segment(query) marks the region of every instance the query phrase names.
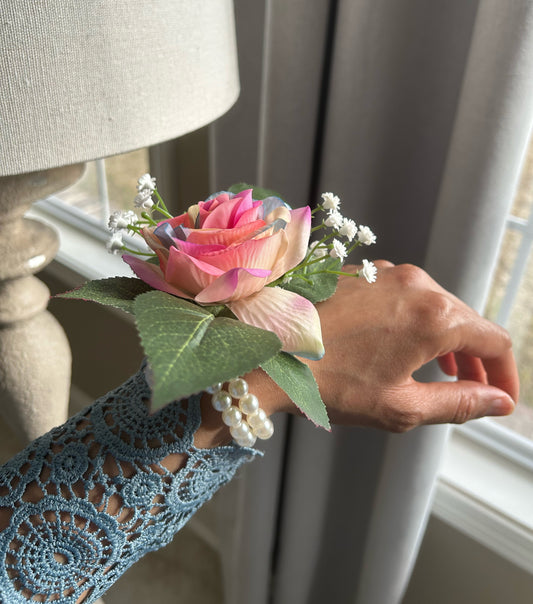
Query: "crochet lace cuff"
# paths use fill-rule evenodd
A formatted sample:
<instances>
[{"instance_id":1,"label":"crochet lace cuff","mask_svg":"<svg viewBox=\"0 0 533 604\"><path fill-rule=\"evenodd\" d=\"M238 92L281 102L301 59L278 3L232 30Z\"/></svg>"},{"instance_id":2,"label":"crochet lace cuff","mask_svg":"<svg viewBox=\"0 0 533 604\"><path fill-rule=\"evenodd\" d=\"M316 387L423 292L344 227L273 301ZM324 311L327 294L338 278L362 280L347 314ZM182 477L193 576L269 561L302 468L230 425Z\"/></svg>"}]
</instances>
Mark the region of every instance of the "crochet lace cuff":
<instances>
[{"instance_id":1,"label":"crochet lace cuff","mask_svg":"<svg viewBox=\"0 0 533 604\"><path fill-rule=\"evenodd\" d=\"M0 506L10 511L8 526L0 534L0 602L15 604L29 601L62 603L93 602L105 592L127 568L146 553L166 545L199 507L222 485L230 480L239 466L254 457L255 451L234 445L205 449L196 449L192 439L201 422L199 396L172 403L153 415L149 414L147 404L151 394L142 369L122 385L101 398L64 424L33 442L0 469Z\"/></svg>"}]
</instances>

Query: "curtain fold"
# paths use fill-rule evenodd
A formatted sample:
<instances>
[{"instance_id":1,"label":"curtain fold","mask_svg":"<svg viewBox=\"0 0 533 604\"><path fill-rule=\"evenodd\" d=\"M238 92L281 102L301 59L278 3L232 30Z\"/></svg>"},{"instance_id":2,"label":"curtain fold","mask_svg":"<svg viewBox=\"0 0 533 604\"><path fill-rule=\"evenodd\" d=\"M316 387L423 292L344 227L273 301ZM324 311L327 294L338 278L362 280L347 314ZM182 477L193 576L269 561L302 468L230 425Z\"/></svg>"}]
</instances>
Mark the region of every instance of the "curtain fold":
<instances>
[{"instance_id":1,"label":"curtain fold","mask_svg":"<svg viewBox=\"0 0 533 604\"><path fill-rule=\"evenodd\" d=\"M244 0L235 1L240 58L242 95L235 108L211 128L213 189L242 179L277 189L295 207L314 200L309 197L329 189L342 197L344 213L378 233L378 245L370 251L380 257L422 265L438 280L476 308L481 310L533 121L533 4L527 0L502 3L497 0L319 0L315 2L263 0L252 7ZM329 436L299 419L290 418L286 437L273 443L270 461L266 459L239 482L241 509L233 539L225 539L228 604L321 604L325 601L365 604L399 604L405 591L431 507L431 498L448 429L442 426L421 428L400 436L367 429L338 428ZM241 531L252 516L261 516L261 528L250 533ZM424 369L419 379L440 377L433 366ZM244 577L262 577L253 587Z\"/></svg>"}]
</instances>

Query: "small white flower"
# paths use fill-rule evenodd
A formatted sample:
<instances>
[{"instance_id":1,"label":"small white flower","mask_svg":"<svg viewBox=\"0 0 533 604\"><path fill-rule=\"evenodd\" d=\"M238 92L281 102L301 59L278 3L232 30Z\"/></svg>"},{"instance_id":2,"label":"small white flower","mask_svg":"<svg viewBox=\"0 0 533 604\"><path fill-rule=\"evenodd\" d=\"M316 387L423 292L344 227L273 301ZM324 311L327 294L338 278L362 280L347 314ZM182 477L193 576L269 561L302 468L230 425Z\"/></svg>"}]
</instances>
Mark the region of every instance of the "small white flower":
<instances>
[{"instance_id":1,"label":"small white flower","mask_svg":"<svg viewBox=\"0 0 533 604\"><path fill-rule=\"evenodd\" d=\"M370 283L372 283L376 281L377 268L372 262L365 259L363 259L363 268L361 272L366 280Z\"/></svg>"},{"instance_id":2,"label":"small white flower","mask_svg":"<svg viewBox=\"0 0 533 604\"><path fill-rule=\"evenodd\" d=\"M326 226L334 228L334 229L338 229L342 227L344 219L342 215L336 210L331 210L328 217L324 223Z\"/></svg>"},{"instance_id":3,"label":"small white flower","mask_svg":"<svg viewBox=\"0 0 533 604\"><path fill-rule=\"evenodd\" d=\"M108 221L108 229L115 232L123 230L127 230L128 226L135 223L137 220L137 216L134 211L128 210L130 211L116 211L111 214Z\"/></svg>"},{"instance_id":4,"label":"small white flower","mask_svg":"<svg viewBox=\"0 0 533 604\"><path fill-rule=\"evenodd\" d=\"M134 203L135 207L138 207L147 210L151 209L154 204L154 202L151 196L152 191L149 189L143 189L136 195L134 199Z\"/></svg>"},{"instance_id":5,"label":"small white flower","mask_svg":"<svg viewBox=\"0 0 533 604\"><path fill-rule=\"evenodd\" d=\"M323 202L322 207L326 210L338 210L340 205L340 201L339 197L330 192L326 192L321 195Z\"/></svg>"},{"instance_id":6,"label":"small white flower","mask_svg":"<svg viewBox=\"0 0 533 604\"><path fill-rule=\"evenodd\" d=\"M358 241L362 244L366 245L370 245L376 242L376 237L370 228L366 226L359 226L358 235Z\"/></svg>"},{"instance_id":7,"label":"small white flower","mask_svg":"<svg viewBox=\"0 0 533 604\"><path fill-rule=\"evenodd\" d=\"M308 249L308 253L311 253L313 258L322 258L328 255L329 251L327 247L322 245L317 245L316 241L315 243L310 244L309 248Z\"/></svg>"},{"instance_id":8,"label":"small white flower","mask_svg":"<svg viewBox=\"0 0 533 604\"><path fill-rule=\"evenodd\" d=\"M145 173L138 179L138 183L137 188L139 192L145 190L149 190L151 194L156 188L156 179L149 174L150 173Z\"/></svg>"},{"instance_id":9,"label":"small white flower","mask_svg":"<svg viewBox=\"0 0 533 604\"><path fill-rule=\"evenodd\" d=\"M356 223L352 220L347 218L343 218L343 223L339 230L339 235L344 236L351 242L354 238L357 232L357 227Z\"/></svg>"},{"instance_id":10,"label":"small white flower","mask_svg":"<svg viewBox=\"0 0 533 604\"><path fill-rule=\"evenodd\" d=\"M334 247L330 251L330 256L334 258L338 258L342 261L347 257L347 251L345 245L340 241L338 239L334 239L332 243Z\"/></svg>"},{"instance_id":11,"label":"small white flower","mask_svg":"<svg viewBox=\"0 0 533 604\"><path fill-rule=\"evenodd\" d=\"M287 284L291 282L293 278L293 277L289 275L285 275L282 280L283 285L284 284Z\"/></svg>"},{"instance_id":12,"label":"small white flower","mask_svg":"<svg viewBox=\"0 0 533 604\"><path fill-rule=\"evenodd\" d=\"M124 243L122 238L122 234L119 232L114 232L109 241L106 243L106 247L109 252L115 254L120 253L123 247L124 247Z\"/></svg>"}]
</instances>

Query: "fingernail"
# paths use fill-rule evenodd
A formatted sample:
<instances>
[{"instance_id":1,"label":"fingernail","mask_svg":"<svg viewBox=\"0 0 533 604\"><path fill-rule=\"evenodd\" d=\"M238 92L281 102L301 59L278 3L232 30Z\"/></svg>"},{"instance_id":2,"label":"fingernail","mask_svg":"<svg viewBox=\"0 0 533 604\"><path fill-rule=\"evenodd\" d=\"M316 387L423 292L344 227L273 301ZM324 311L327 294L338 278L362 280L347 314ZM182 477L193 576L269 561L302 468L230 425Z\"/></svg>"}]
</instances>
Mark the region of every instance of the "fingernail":
<instances>
[{"instance_id":1,"label":"fingernail","mask_svg":"<svg viewBox=\"0 0 533 604\"><path fill-rule=\"evenodd\" d=\"M486 414L490 416L502 416L510 414L515 409L515 404L513 400L509 397L499 397L501 398L491 399L487 407Z\"/></svg>"}]
</instances>

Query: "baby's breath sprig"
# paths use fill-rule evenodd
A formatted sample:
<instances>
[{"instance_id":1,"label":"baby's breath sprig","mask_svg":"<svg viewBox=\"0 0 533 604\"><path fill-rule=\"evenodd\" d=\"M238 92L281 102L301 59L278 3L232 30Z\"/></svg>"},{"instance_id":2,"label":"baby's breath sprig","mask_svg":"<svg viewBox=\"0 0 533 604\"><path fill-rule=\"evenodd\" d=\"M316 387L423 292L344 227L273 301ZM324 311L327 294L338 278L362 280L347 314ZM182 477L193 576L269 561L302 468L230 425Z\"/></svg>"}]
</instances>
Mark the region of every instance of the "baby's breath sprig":
<instances>
[{"instance_id":1,"label":"baby's breath sprig","mask_svg":"<svg viewBox=\"0 0 533 604\"><path fill-rule=\"evenodd\" d=\"M116 254L126 252L142 256L157 257L153 252L145 252L127 247L122 239L125 234L136 234L141 235L142 228L157 226L158 222L153 216L156 212L167 218L173 218L156 187L156 179L147 173L138 178L137 193L133 201L134 207L140 210L140 216L133 210L114 211L110 216L108 223L108 229L113 233L106 246L109 252Z\"/></svg>"},{"instance_id":2,"label":"baby's breath sprig","mask_svg":"<svg viewBox=\"0 0 533 604\"><path fill-rule=\"evenodd\" d=\"M289 283L294 277L311 283L311 276L322 274L331 274L357 276L361 274L371 283L376 280L376 266L368 260L363 260L363 268L354 274L332 268L330 263L324 262L327 257L338 259L342 263L354 249L362 245L370 245L376 242L376 237L369 227L361 225L357 226L353 220L343 216L340 211L341 202L339 197L330 192L321 194L322 201L312 210L312 216L317 217L318 212L325 212L326 216L321 219L319 223L311 229L312 234L325 229L328 230L319 240L311 243L304 259L299 265L286 273L284 277L283 283ZM345 239L346 243L341 239Z\"/></svg>"}]
</instances>

